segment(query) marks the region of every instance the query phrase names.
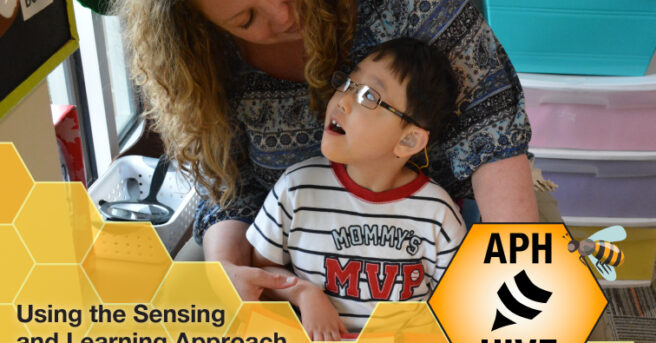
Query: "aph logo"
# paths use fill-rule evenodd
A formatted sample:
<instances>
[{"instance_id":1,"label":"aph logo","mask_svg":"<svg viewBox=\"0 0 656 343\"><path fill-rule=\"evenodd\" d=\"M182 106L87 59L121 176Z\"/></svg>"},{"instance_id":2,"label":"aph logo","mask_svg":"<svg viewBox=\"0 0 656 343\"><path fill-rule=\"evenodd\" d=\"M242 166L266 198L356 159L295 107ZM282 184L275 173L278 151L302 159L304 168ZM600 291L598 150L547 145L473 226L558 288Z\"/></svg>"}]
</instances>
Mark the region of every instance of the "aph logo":
<instances>
[{"instance_id":1,"label":"aph logo","mask_svg":"<svg viewBox=\"0 0 656 343\"><path fill-rule=\"evenodd\" d=\"M585 343L596 322L607 304L606 299L587 264L581 263L579 254L568 251L568 240L560 238L569 234L564 224L475 224L470 230L430 298L429 303L450 342L495 343Z\"/></svg>"},{"instance_id":2,"label":"aph logo","mask_svg":"<svg viewBox=\"0 0 656 343\"><path fill-rule=\"evenodd\" d=\"M531 320L541 313L541 310L535 309L522 303L510 290L506 282L504 282L497 292L499 298L503 304L506 310L517 316ZM514 277L514 283L522 296L532 301L540 303L547 303L548 299L551 297L552 293L537 286L531 281L526 272L523 270ZM510 325L517 323L503 314L497 309L492 331Z\"/></svg>"}]
</instances>

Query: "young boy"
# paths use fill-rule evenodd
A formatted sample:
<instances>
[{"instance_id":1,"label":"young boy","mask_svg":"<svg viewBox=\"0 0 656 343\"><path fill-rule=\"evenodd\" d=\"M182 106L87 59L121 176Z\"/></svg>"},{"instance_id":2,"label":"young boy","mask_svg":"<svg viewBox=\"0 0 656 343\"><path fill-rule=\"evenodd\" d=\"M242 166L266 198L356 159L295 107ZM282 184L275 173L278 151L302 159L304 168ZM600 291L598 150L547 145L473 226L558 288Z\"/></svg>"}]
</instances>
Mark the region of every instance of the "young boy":
<instances>
[{"instance_id":1,"label":"young boy","mask_svg":"<svg viewBox=\"0 0 656 343\"><path fill-rule=\"evenodd\" d=\"M387 42L377 47L348 75L336 71L331 82L336 90L327 107L321 150L324 156L310 159L290 167L275 185L247 233L247 238L254 247L254 264L293 275L279 266L291 265L299 280L292 288L271 291L271 295L288 300L299 308L304 326L312 340L340 340L340 333L361 330L377 301L423 301L428 299L466 233L457 207L443 189L419 170L405 167L410 157L423 151L431 138L436 138L448 115L453 115L457 86L447 59L420 41L405 38Z\"/></svg>"}]
</instances>

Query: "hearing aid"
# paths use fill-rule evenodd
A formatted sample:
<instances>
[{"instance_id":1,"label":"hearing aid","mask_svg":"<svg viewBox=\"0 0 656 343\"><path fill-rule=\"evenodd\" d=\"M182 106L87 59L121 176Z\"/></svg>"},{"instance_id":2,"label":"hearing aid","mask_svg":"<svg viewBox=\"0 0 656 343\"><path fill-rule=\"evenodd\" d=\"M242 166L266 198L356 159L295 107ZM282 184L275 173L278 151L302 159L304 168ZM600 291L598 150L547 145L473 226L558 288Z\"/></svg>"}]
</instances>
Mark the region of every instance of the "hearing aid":
<instances>
[{"instance_id":1,"label":"hearing aid","mask_svg":"<svg viewBox=\"0 0 656 343\"><path fill-rule=\"evenodd\" d=\"M410 134L408 135L407 135L402 139L400 143L411 148L415 147L416 143L416 139L414 134Z\"/></svg>"}]
</instances>

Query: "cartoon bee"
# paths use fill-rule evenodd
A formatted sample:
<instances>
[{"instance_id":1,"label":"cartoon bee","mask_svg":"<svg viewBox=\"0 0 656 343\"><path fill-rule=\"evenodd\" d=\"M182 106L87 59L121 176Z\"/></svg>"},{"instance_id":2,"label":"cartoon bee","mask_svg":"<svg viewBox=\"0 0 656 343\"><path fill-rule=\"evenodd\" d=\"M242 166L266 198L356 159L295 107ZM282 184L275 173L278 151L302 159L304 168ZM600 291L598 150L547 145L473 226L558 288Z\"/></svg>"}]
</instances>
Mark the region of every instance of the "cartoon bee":
<instances>
[{"instance_id":1,"label":"cartoon bee","mask_svg":"<svg viewBox=\"0 0 656 343\"><path fill-rule=\"evenodd\" d=\"M608 281L614 281L616 278L615 268L621 265L624 260L624 253L616 245L610 242L623 241L626 237L626 233L623 226L615 225L596 232L586 239L579 242L573 238L568 244L568 249L571 253L578 251L580 255L580 259L585 265L584 256L587 256L599 273Z\"/></svg>"}]
</instances>

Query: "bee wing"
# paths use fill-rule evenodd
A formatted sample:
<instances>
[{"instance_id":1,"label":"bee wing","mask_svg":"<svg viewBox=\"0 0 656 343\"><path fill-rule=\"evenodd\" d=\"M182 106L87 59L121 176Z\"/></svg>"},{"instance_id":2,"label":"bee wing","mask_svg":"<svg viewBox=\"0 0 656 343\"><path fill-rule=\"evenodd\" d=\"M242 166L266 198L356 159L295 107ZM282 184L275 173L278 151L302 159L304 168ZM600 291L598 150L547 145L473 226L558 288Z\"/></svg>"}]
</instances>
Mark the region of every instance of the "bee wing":
<instances>
[{"instance_id":1,"label":"bee wing","mask_svg":"<svg viewBox=\"0 0 656 343\"><path fill-rule=\"evenodd\" d=\"M602 240L611 242L624 240L626 237L626 231L622 226L618 225L614 225L603 229L598 231L591 235L588 239L595 241Z\"/></svg>"},{"instance_id":2,"label":"bee wing","mask_svg":"<svg viewBox=\"0 0 656 343\"><path fill-rule=\"evenodd\" d=\"M587 256L590 260L591 263L603 278L609 281L615 281L616 277L616 273L614 267L605 264L603 269L598 267L597 263L598 259L591 254Z\"/></svg>"}]
</instances>

